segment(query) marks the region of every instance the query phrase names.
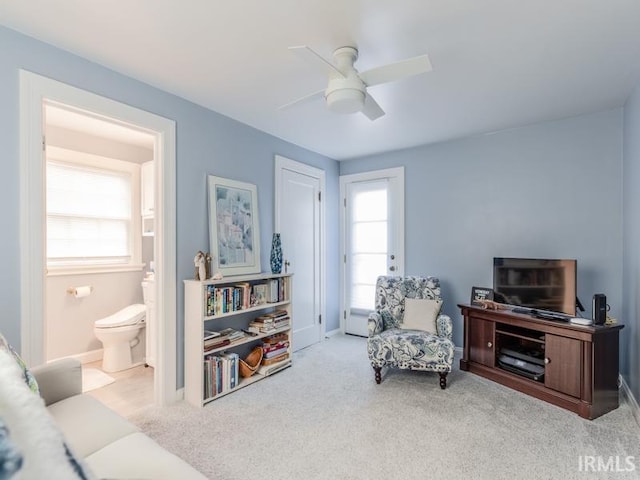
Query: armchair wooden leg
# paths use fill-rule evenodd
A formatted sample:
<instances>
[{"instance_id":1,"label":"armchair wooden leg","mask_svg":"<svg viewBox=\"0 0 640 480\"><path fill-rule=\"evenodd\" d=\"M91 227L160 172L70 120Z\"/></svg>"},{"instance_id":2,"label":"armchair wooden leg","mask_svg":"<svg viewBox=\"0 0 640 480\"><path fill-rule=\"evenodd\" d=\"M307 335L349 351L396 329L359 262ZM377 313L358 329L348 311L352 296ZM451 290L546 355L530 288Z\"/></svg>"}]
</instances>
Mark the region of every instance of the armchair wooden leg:
<instances>
[{"instance_id":1,"label":"armchair wooden leg","mask_svg":"<svg viewBox=\"0 0 640 480\"><path fill-rule=\"evenodd\" d=\"M446 380L448 373L446 372L441 372L439 373L440 379L440 387L441 389L445 389L446 387Z\"/></svg>"},{"instance_id":2,"label":"armchair wooden leg","mask_svg":"<svg viewBox=\"0 0 640 480\"><path fill-rule=\"evenodd\" d=\"M380 384L381 382L381 367L373 367L375 372L375 380L377 384Z\"/></svg>"}]
</instances>

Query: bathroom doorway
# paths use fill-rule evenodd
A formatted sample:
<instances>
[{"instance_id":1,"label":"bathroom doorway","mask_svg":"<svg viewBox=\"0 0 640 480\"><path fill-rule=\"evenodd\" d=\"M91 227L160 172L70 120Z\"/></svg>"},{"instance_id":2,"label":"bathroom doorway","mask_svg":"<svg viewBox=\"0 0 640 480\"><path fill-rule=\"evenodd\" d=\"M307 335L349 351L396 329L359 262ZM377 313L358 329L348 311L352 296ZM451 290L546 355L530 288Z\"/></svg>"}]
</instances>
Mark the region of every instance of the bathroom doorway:
<instances>
[{"instance_id":1,"label":"bathroom doorway","mask_svg":"<svg viewBox=\"0 0 640 480\"><path fill-rule=\"evenodd\" d=\"M89 281L86 276L79 280L83 265L77 265L78 272L69 272L56 288L57 292L48 287L46 248L47 237L45 201L45 165L48 149L54 150L57 156L68 153L74 149L53 145L45 136L47 121L46 114L50 106L85 117L81 123L108 122L99 124L112 132L127 127L130 135L146 134L152 145L152 160L156 168L153 177L155 207L154 236L150 238L156 270L154 292L161 301L156 304L157 325L153 403L160 405L172 403L176 400L176 371L175 318L176 284L175 259L175 122L164 118L25 71L21 71L21 240L23 247L21 258L21 351L30 365L38 365L60 355L47 352L51 347L44 321L47 301L51 295L59 296L62 287L64 295L56 300L68 306L95 299L95 303L106 302L114 311L116 302L137 302L142 300L141 282L144 272L149 270L149 262L142 262L142 238L133 241L127 254L136 258L128 266L116 265L102 266L113 271L138 269L137 287L132 286L132 281L108 285L104 284L104 273L98 274ZM91 352L98 345L93 338L89 341L80 339L88 356L83 360L90 361ZM87 318L78 320L68 331L69 336L75 335L75 330L87 329ZM132 223L142 223L143 218L138 214L131 217ZM52 133L53 137L64 127L57 122ZM77 145L82 145L83 139L69 135ZM133 183L140 182L140 173L131 177ZM59 256L63 258L69 254L62 249ZM63 165L68 158L58 159ZM110 252L114 258L120 253ZM93 318L88 324L92 330ZM119 294L111 296L119 288Z\"/></svg>"},{"instance_id":2,"label":"bathroom doorway","mask_svg":"<svg viewBox=\"0 0 640 480\"><path fill-rule=\"evenodd\" d=\"M126 414L154 403L153 368L155 364L155 304L154 231L154 135L138 128L44 100L45 139L45 249L46 253L44 327L44 353L46 362L66 357L75 357L83 363L83 388L95 395L110 407L124 409ZM127 317L113 315L133 309L136 313ZM126 385L127 395L107 394L119 391Z\"/></svg>"}]
</instances>

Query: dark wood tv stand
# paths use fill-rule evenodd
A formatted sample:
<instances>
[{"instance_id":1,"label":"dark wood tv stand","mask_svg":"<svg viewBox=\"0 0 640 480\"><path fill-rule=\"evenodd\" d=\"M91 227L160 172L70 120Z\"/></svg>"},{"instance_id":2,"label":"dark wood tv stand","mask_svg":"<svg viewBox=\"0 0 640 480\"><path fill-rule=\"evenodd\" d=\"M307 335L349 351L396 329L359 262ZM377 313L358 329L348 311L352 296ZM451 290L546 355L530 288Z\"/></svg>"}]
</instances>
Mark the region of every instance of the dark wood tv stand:
<instances>
[{"instance_id":1,"label":"dark wood tv stand","mask_svg":"<svg viewBox=\"0 0 640 480\"><path fill-rule=\"evenodd\" d=\"M463 357L460 361L460 369L471 372L576 413L585 418L593 419L617 408L619 404L618 380L619 372L619 331L625 326L617 324L610 326L581 326L563 322L538 319L525 314L514 313L510 310L489 310L474 306L459 305L464 317L464 346ZM535 380L513 371L507 371L499 362L499 357L504 348L521 351L544 362L544 373L542 377Z\"/></svg>"}]
</instances>

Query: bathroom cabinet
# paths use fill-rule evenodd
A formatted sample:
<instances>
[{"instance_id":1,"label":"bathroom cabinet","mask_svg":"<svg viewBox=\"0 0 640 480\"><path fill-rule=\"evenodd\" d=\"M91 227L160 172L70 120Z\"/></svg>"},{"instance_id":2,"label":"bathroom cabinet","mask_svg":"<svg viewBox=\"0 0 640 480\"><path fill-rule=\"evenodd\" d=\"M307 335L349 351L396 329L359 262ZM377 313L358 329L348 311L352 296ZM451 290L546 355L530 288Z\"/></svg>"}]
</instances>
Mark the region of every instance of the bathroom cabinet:
<instances>
[{"instance_id":1,"label":"bathroom cabinet","mask_svg":"<svg viewBox=\"0 0 640 480\"><path fill-rule=\"evenodd\" d=\"M291 366L293 313L292 308L292 274L256 274L229 277L218 280L185 280L185 308L185 399L192 405L201 407L214 400L252 384ZM276 336L282 339L279 348L286 349L273 358L263 361L262 365L255 374L246 378L239 376L237 385L214 394L207 387L208 378L207 362L212 356L221 357L229 353L235 353L243 360L253 349ZM262 332L251 335L247 332L250 323L258 317L280 314L285 311L288 319L282 326L267 332ZM245 336L229 344L207 350L205 343L206 332L219 332L229 328L246 332Z\"/></svg>"},{"instance_id":2,"label":"bathroom cabinet","mask_svg":"<svg viewBox=\"0 0 640 480\"><path fill-rule=\"evenodd\" d=\"M154 162L152 161L142 163L141 168L141 210L143 234L145 236L154 236Z\"/></svg>"}]
</instances>

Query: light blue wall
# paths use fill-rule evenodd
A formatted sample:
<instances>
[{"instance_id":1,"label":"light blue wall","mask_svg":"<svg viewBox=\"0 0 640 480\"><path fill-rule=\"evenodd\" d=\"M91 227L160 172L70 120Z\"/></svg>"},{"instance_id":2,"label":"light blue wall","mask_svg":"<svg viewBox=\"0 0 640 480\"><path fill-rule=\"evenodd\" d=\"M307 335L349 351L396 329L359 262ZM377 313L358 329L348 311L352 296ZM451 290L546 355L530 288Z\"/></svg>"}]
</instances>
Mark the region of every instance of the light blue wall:
<instances>
[{"instance_id":1,"label":"light blue wall","mask_svg":"<svg viewBox=\"0 0 640 480\"><path fill-rule=\"evenodd\" d=\"M462 321L457 303L469 303L471 286L492 286L492 260L494 256L549 258L576 258L578 262L578 295L590 313L590 303L593 293L605 292L614 316L620 317L622 309L622 109L617 109L596 114L544 123L502 132L341 162L340 173L347 174L405 165L405 273L435 275L441 279L445 302L444 311L454 319L454 343L463 346Z\"/></svg>"},{"instance_id":2,"label":"light blue wall","mask_svg":"<svg viewBox=\"0 0 640 480\"><path fill-rule=\"evenodd\" d=\"M624 175L623 192L624 223L623 316L626 327L625 341L623 348L627 354L628 362L624 367L623 374L636 399L640 401L640 221L640 83L625 104L624 111L624 158L623 171Z\"/></svg>"},{"instance_id":3,"label":"light blue wall","mask_svg":"<svg viewBox=\"0 0 640 480\"><path fill-rule=\"evenodd\" d=\"M19 69L25 69L174 120L177 126L177 275L179 282L177 289L178 347L178 386L182 386L183 328L183 295L182 280L193 276L193 256L199 250L208 250L206 175L213 174L256 184L258 188L263 270L269 271L268 258L273 229L274 183L274 155L278 154L325 170L327 181L327 258L331 260L327 266L328 278L327 331L339 327L338 257L338 220L331 212L338 211L338 162L285 142L175 96L8 29L0 27L0 139L3 173L0 177L0 203L3 207L0 216L0 258L3 272L0 287L0 303L2 314L0 329L14 345L20 345L19 236Z\"/></svg>"}]
</instances>

